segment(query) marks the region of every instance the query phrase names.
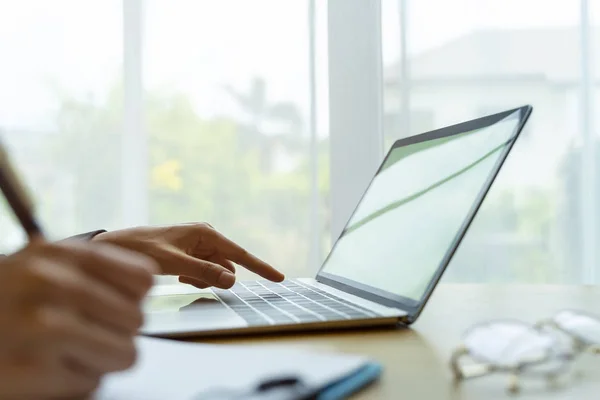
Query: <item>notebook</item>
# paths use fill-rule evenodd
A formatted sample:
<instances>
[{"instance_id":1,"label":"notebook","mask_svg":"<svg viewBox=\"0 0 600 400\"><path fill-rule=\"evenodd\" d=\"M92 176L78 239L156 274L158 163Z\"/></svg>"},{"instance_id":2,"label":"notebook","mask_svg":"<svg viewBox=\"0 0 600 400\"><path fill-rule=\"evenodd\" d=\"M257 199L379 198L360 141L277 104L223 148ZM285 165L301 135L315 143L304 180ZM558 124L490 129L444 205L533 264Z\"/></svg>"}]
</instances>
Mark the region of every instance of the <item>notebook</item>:
<instances>
[{"instance_id":1,"label":"notebook","mask_svg":"<svg viewBox=\"0 0 600 400\"><path fill-rule=\"evenodd\" d=\"M138 337L137 342L139 354L136 364L130 370L107 375L92 400L190 400L231 399L246 398L249 394L260 400L260 388L262 384L279 380L296 379L302 390L288 390L284 387L280 398L292 400L314 398L325 400L344 399L378 378L381 373L381 366L366 357L325 351L313 352L302 349L292 349L281 346L255 346L202 344L145 337Z\"/></svg>"}]
</instances>

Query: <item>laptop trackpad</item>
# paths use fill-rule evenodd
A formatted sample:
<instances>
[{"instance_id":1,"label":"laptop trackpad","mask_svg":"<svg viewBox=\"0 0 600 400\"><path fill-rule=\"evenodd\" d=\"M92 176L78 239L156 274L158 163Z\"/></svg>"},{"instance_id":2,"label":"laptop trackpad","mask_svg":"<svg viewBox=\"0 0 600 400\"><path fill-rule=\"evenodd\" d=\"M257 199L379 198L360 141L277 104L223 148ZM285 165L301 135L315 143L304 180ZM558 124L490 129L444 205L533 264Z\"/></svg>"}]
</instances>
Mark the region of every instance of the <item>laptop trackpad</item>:
<instances>
[{"instance_id":1,"label":"laptop trackpad","mask_svg":"<svg viewBox=\"0 0 600 400\"><path fill-rule=\"evenodd\" d=\"M144 306L144 311L148 313L177 312L192 312L196 310L209 311L219 311L223 312L226 308L217 298L212 292L203 292L202 293L180 294L175 294L155 296L148 297Z\"/></svg>"},{"instance_id":2,"label":"laptop trackpad","mask_svg":"<svg viewBox=\"0 0 600 400\"><path fill-rule=\"evenodd\" d=\"M189 293L173 293L148 296L144 304L145 321L141 330L142 334L158 335L189 332L198 332L223 329L228 329L247 326L245 322L239 315L219 301L217 297L210 291Z\"/></svg>"}]
</instances>

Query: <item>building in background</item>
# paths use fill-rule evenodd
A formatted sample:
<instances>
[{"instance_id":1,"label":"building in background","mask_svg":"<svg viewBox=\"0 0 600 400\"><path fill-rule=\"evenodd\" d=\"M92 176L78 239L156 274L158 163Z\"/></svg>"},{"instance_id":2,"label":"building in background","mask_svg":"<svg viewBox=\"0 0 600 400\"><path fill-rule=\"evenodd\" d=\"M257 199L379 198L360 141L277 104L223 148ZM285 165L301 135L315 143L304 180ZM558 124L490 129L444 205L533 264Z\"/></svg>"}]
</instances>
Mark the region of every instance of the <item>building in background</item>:
<instances>
[{"instance_id":1,"label":"building in background","mask_svg":"<svg viewBox=\"0 0 600 400\"><path fill-rule=\"evenodd\" d=\"M579 104L581 85L580 47L581 41L579 28L551 29L495 30L475 31L427 51L408 57L409 70L402 74L400 62L385 69L385 115L384 128L388 141L469 119L527 104L534 105L534 113L482 208L473 227L453 262L448 276L461 280L511 281L520 280L573 282L581 280L581 263L581 223L578 211L581 207L580 164L581 133ZM596 115L600 115L600 74L596 74L593 92L596 102ZM595 30L591 38L592 48L600 46L600 30ZM600 51L594 51L592 65L600 68ZM402 110L410 109L408 124ZM600 119L596 117L596 133L599 133ZM538 270L531 270L536 263L544 265ZM600 168L595 177L600 186ZM409 78L406 82L400 80L402 76Z\"/></svg>"}]
</instances>

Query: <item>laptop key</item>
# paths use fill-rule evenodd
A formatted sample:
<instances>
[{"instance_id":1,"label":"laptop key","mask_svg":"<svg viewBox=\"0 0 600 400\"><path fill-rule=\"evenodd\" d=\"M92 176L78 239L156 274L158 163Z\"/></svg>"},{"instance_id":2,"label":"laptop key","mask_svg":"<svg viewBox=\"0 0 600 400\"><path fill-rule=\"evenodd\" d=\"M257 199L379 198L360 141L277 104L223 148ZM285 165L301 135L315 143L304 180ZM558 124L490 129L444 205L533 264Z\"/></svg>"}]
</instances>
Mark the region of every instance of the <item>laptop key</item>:
<instances>
[{"instance_id":1,"label":"laptop key","mask_svg":"<svg viewBox=\"0 0 600 400\"><path fill-rule=\"evenodd\" d=\"M220 296L222 301L247 321L249 325L274 323L281 324L298 322L305 323L332 320L342 320L352 318L370 318L374 313L343 299L316 288L303 286L292 281L285 281L281 283L276 283L268 281L256 281L252 282L237 283L230 290L212 289L216 294Z\"/></svg>"}]
</instances>

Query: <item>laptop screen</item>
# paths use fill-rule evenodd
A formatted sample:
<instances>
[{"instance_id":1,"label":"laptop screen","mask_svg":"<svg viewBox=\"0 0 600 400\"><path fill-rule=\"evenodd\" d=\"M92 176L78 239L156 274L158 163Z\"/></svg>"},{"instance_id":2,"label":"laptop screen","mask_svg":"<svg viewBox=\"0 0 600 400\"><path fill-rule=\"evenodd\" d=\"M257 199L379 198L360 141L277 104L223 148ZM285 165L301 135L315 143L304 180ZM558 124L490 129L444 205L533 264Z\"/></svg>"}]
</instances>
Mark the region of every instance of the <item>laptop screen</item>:
<instances>
[{"instance_id":1,"label":"laptop screen","mask_svg":"<svg viewBox=\"0 0 600 400\"><path fill-rule=\"evenodd\" d=\"M431 132L425 139L406 143L398 142L390 151L318 274L332 279L341 278L344 283L351 286L355 283L392 294L416 305L422 300L438 274L445 267L464 231L464 225L470 220L473 209L487 188L519 131L522 117L520 110L475 126L463 124L468 130L448 133L443 130Z\"/></svg>"}]
</instances>

